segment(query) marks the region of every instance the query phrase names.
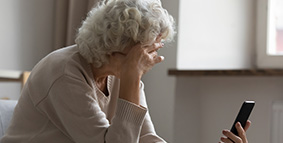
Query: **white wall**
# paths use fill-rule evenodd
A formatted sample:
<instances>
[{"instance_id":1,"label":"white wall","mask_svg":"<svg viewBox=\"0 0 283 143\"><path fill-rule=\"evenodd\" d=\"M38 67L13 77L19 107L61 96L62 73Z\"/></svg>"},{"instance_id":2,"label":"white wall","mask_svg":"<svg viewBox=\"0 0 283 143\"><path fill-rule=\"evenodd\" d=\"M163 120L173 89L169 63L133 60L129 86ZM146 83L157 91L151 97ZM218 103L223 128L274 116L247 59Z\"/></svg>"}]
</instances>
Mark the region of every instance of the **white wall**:
<instances>
[{"instance_id":1,"label":"white wall","mask_svg":"<svg viewBox=\"0 0 283 143\"><path fill-rule=\"evenodd\" d=\"M282 90L283 81L283 77L178 77L176 83L175 114L176 118L174 127L175 131L174 142L181 143L188 143L192 142L203 143L216 142L220 141L221 133L222 129L230 129L233 123L243 101L246 100L256 100L256 105L251 115L250 120L252 121L252 125L247 133L249 142L254 143L267 143L271 142L271 116L272 102L274 101L283 100L283 88Z\"/></svg>"},{"instance_id":2,"label":"white wall","mask_svg":"<svg viewBox=\"0 0 283 143\"><path fill-rule=\"evenodd\" d=\"M256 28L255 24L256 16L256 0L180 0L179 14L179 32L178 45L177 68L180 69L238 69L254 67L255 65L255 58L254 54L255 46L255 37L254 37Z\"/></svg>"},{"instance_id":3,"label":"white wall","mask_svg":"<svg viewBox=\"0 0 283 143\"><path fill-rule=\"evenodd\" d=\"M0 8L0 15L1 19L0 28L0 40L1 44L0 51L0 69L19 70L31 70L36 63L48 53L52 50L53 42L53 23L54 15L53 17L54 7L54 0L7 0L1 1ZM20 91L20 83L0 83L0 97L9 97L12 99L18 99Z\"/></svg>"},{"instance_id":4,"label":"white wall","mask_svg":"<svg viewBox=\"0 0 283 143\"><path fill-rule=\"evenodd\" d=\"M252 0L248 1L244 0L224 1L226 0L202 0L200 1L186 0L175 1L163 0L164 7L168 9L170 13L174 16L178 23L178 43L173 43L172 46L178 46L178 52L175 58L175 51L167 48L160 50L167 60L156 67L144 77L145 87L152 117L158 133L170 142L201 142L202 137L200 136L201 130L198 126L202 123L201 112L191 112L202 103L198 97L199 85L192 81L201 82L195 79L189 79L192 82L188 83L188 79L176 78L167 76L168 68L176 68L176 58L178 63L177 68L180 69L226 69L249 68L254 67L255 59L255 39L256 1ZM215 138L219 139L220 134L213 134ZM220 133L223 128L216 128ZM179 16L177 11L181 11ZM213 105L217 108L221 106ZM188 11L182 13L184 10ZM218 89L221 90L220 86Z\"/></svg>"},{"instance_id":5,"label":"white wall","mask_svg":"<svg viewBox=\"0 0 283 143\"><path fill-rule=\"evenodd\" d=\"M205 77L183 77L181 76L176 78L176 89L175 104L174 138L174 142L181 143L195 142L199 143L218 142L222 135L221 132L224 129L230 129L233 122L241 105L244 100L256 100L256 105L251 116L252 125L248 131L248 136L249 142L262 142L267 143L271 141L270 131L271 129L271 116L272 102L278 100L283 100L283 91L282 87L283 81L282 77ZM188 0L180 0L181 11L185 9L189 11L185 13L180 13L179 20L179 34L177 58L178 69L231 69L254 68L256 63L256 36L264 37L256 34L265 34L256 30L256 25L262 23L257 23L256 19L257 7L257 0L234 0L230 1L220 0L202 0L198 1Z\"/></svg>"},{"instance_id":6,"label":"white wall","mask_svg":"<svg viewBox=\"0 0 283 143\"><path fill-rule=\"evenodd\" d=\"M204 118L207 112L206 110L200 111L195 107L207 109L201 106L204 104L199 97L206 97L198 92L207 88L200 86L206 82L197 80L199 79L181 77L179 78L169 77L167 74L168 69L172 68L185 69L228 69L253 68L255 61L256 9L256 0L235 0L231 1L221 0L199 0L201 1L185 0L176 1L162 0L164 7L174 16L178 23L178 36L175 42L167 47L174 47L178 45L177 57L175 49L169 48L162 49L160 54L165 55L166 61L157 66L144 77L145 88L152 118L158 133L170 142L186 143L189 142L204 142L212 136L212 141L219 141L220 133L223 128L230 128L230 122L233 122L234 112L232 119L227 119L228 127L224 126L220 126L216 128L212 128L204 133L211 134L211 136L205 136L206 140L201 136L202 130L201 125L209 123ZM221 104L215 104L213 108L222 108ZM218 115L212 115L213 118L218 118ZM215 89L222 91L221 87ZM242 101L240 97L237 101ZM235 106L240 106L240 102ZM216 129L217 134L213 133ZM220 97L224 96L222 93Z\"/></svg>"}]
</instances>

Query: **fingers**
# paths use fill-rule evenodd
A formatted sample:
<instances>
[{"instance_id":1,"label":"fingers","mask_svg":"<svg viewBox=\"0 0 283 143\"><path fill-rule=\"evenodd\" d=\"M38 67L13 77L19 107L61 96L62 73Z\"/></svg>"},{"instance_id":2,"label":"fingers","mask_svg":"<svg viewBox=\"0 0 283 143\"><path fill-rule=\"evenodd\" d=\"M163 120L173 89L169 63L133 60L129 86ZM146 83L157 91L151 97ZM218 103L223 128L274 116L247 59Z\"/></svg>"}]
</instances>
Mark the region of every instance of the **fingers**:
<instances>
[{"instance_id":1,"label":"fingers","mask_svg":"<svg viewBox=\"0 0 283 143\"><path fill-rule=\"evenodd\" d=\"M155 50L161 48L159 47L155 44L155 48L156 46L157 48L150 52L145 51L143 54L144 54L144 60L148 62L146 62L147 64L145 65L147 65L144 71L145 74L148 70L149 70L156 64L161 62L164 61L164 57L163 56L159 56L157 50Z\"/></svg>"},{"instance_id":2,"label":"fingers","mask_svg":"<svg viewBox=\"0 0 283 143\"><path fill-rule=\"evenodd\" d=\"M160 43L155 43L150 46L148 46L144 47L144 54L148 55L149 59L152 59L150 60L154 63L151 64L155 65L154 64L162 62L164 59L164 57L162 56L158 56L158 52L157 51L164 46L164 44L159 42Z\"/></svg>"},{"instance_id":3,"label":"fingers","mask_svg":"<svg viewBox=\"0 0 283 143\"><path fill-rule=\"evenodd\" d=\"M230 138L225 137L221 137L221 141L224 143L232 143L234 142L229 139Z\"/></svg>"},{"instance_id":4,"label":"fingers","mask_svg":"<svg viewBox=\"0 0 283 143\"><path fill-rule=\"evenodd\" d=\"M244 143L248 142L247 141L246 134L245 130L244 130L239 122L235 125L238 132L239 137L243 140Z\"/></svg>"},{"instance_id":5,"label":"fingers","mask_svg":"<svg viewBox=\"0 0 283 143\"><path fill-rule=\"evenodd\" d=\"M156 43L157 41L158 43L162 41L162 34L159 34L156 39Z\"/></svg>"},{"instance_id":6,"label":"fingers","mask_svg":"<svg viewBox=\"0 0 283 143\"><path fill-rule=\"evenodd\" d=\"M232 142L237 143L243 143L241 138L233 134L231 131L227 130L223 130L223 136L224 134L227 138L224 137L224 139L222 136L221 141L223 141L225 143L234 143Z\"/></svg>"},{"instance_id":7,"label":"fingers","mask_svg":"<svg viewBox=\"0 0 283 143\"><path fill-rule=\"evenodd\" d=\"M245 130L244 127L243 129L240 123L239 122L235 125L238 132L238 136L234 135L233 133L228 130L223 130L222 132L224 136L225 134L225 137L221 137L220 140L225 143L248 143L246 135L246 130L250 127L251 123L252 122L248 121L247 122L245 126Z\"/></svg>"},{"instance_id":8,"label":"fingers","mask_svg":"<svg viewBox=\"0 0 283 143\"><path fill-rule=\"evenodd\" d=\"M155 64L156 63L159 63L163 61L164 61L164 56L158 56L158 57L154 59Z\"/></svg>"},{"instance_id":9,"label":"fingers","mask_svg":"<svg viewBox=\"0 0 283 143\"><path fill-rule=\"evenodd\" d=\"M160 43L154 43L154 44L150 46L146 46L145 48L148 53L153 53L151 52L157 51L164 46L164 43L158 42Z\"/></svg>"},{"instance_id":10,"label":"fingers","mask_svg":"<svg viewBox=\"0 0 283 143\"><path fill-rule=\"evenodd\" d=\"M159 56L157 50L163 47L163 44L161 43L155 43L150 46L144 46L140 44L137 44L131 48L124 58L123 64L123 68L127 69L125 68L135 69L137 73L145 73L150 69L156 64L161 62L165 59L164 58L163 56Z\"/></svg>"},{"instance_id":11,"label":"fingers","mask_svg":"<svg viewBox=\"0 0 283 143\"><path fill-rule=\"evenodd\" d=\"M247 131L251 124L251 121L248 120L246 123L245 127L244 128L245 131Z\"/></svg>"}]
</instances>

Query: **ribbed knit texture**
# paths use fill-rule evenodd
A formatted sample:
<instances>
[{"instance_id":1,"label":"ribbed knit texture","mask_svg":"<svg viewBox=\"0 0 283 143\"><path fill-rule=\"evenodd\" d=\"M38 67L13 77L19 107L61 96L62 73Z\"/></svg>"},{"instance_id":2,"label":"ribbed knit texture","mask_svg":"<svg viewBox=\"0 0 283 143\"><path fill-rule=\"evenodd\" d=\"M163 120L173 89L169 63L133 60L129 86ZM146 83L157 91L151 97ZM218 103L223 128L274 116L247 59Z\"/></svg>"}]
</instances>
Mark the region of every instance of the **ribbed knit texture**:
<instances>
[{"instance_id":1,"label":"ribbed knit texture","mask_svg":"<svg viewBox=\"0 0 283 143\"><path fill-rule=\"evenodd\" d=\"M147 110L146 108L142 108L142 107L135 104L122 99L119 99L118 102L116 112L116 117L125 120L129 121L135 123L133 124L141 125L145 117Z\"/></svg>"}]
</instances>

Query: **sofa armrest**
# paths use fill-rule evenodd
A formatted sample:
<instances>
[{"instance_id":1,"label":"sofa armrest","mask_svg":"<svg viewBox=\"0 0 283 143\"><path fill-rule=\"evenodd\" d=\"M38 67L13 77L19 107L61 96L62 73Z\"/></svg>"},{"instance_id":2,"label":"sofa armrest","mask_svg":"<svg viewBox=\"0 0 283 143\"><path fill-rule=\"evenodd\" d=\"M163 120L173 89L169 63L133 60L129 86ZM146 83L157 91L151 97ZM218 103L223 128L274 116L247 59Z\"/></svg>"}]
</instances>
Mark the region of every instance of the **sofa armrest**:
<instances>
[{"instance_id":1,"label":"sofa armrest","mask_svg":"<svg viewBox=\"0 0 283 143\"><path fill-rule=\"evenodd\" d=\"M15 100L0 100L0 139L3 136L6 130L9 126L13 115L14 109L17 103L17 101Z\"/></svg>"}]
</instances>

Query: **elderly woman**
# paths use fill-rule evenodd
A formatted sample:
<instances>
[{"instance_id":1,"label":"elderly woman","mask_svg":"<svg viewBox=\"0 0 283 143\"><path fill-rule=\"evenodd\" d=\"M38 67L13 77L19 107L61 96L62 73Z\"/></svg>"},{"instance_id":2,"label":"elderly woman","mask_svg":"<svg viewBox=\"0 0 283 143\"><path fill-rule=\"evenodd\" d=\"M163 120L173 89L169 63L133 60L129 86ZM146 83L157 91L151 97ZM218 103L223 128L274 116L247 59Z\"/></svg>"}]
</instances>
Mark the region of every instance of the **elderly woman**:
<instances>
[{"instance_id":1,"label":"elderly woman","mask_svg":"<svg viewBox=\"0 0 283 143\"><path fill-rule=\"evenodd\" d=\"M40 61L34 68L23 90L17 106L16 106L12 122L1 142L6 143L23 142L46 143L134 143L140 142L143 143L166 142L156 134L148 111L142 82L140 81L143 75L156 64L162 62L164 58L156 53L163 45L162 40L167 41L172 39L174 35L174 20L161 5L160 0L109 0L106 2L102 2L91 11L79 30L75 45L58 50L50 54ZM229 130L223 133L238 143L246 141L246 136L236 138ZM240 126L238 128L240 133L246 133ZM223 141L231 141L227 138L223 138Z\"/></svg>"}]
</instances>

